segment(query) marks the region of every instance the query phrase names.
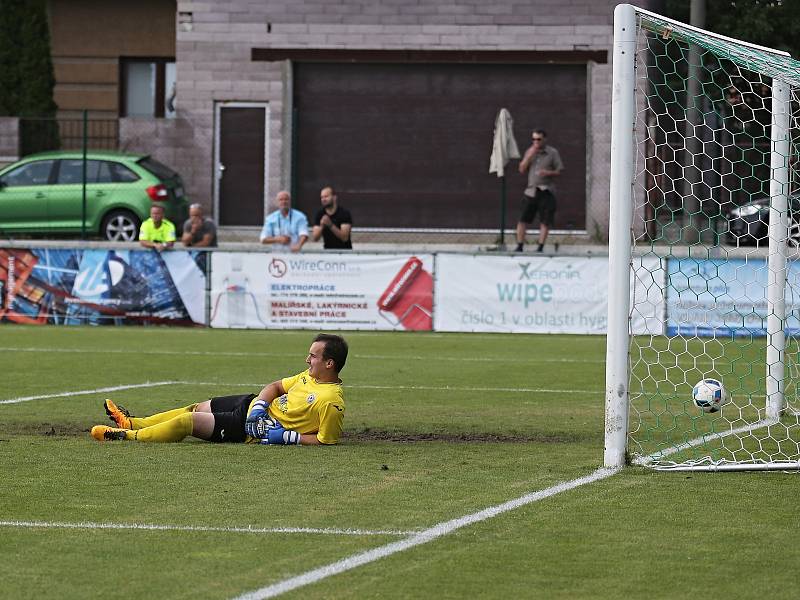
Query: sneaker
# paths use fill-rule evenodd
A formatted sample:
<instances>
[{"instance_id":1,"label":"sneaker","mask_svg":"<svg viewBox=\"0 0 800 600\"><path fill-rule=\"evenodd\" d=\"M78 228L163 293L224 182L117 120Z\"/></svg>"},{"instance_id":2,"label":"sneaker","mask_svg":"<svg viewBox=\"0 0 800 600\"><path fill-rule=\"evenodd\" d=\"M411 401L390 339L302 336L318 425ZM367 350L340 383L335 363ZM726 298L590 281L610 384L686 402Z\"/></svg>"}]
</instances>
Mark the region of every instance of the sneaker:
<instances>
[{"instance_id":1,"label":"sneaker","mask_svg":"<svg viewBox=\"0 0 800 600\"><path fill-rule=\"evenodd\" d=\"M131 423L129 418L131 416L128 410L121 406L117 406L112 400L106 399L104 402L104 407L109 419L115 423L117 428L127 429L131 429Z\"/></svg>"},{"instance_id":2,"label":"sneaker","mask_svg":"<svg viewBox=\"0 0 800 600\"><path fill-rule=\"evenodd\" d=\"M96 425L91 430L91 436L98 441L124 441L126 438L126 430L118 428L114 428L103 425Z\"/></svg>"}]
</instances>

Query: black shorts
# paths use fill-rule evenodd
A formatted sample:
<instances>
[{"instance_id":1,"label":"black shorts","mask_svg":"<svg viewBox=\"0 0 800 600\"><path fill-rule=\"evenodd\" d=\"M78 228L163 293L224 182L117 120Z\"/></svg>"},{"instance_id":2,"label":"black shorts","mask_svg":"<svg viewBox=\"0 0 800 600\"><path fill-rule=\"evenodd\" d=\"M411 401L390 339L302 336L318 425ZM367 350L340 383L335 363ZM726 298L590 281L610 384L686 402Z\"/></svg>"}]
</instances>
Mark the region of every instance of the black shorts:
<instances>
[{"instance_id":1,"label":"black shorts","mask_svg":"<svg viewBox=\"0 0 800 600\"><path fill-rule=\"evenodd\" d=\"M526 194L523 195L522 206L522 211L520 221L527 224L531 224L538 212L541 224L550 227L553 225L556 206L556 200L554 194L549 190L541 190L537 189L536 195L532 198Z\"/></svg>"},{"instance_id":2,"label":"black shorts","mask_svg":"<svg viewBox=\"0 0 800 600\"><path fill-rule=\"evenodd\" d=\"M245 394L210 398L210 407L215 419L214 429L209 441L220 443L237 443L244 442L246 438L244 427L250 402L255 398L257 394Z\"/></svg>"}]
</instances>

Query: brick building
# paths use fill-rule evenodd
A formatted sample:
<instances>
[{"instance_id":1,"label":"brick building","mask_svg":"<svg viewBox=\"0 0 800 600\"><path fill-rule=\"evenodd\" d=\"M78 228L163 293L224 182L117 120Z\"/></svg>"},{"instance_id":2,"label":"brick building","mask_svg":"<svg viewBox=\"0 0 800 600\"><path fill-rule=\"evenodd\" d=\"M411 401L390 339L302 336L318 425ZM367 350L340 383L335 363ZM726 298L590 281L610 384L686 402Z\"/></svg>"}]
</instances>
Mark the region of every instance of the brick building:
<instances>
[{"instance_id":1,"label":"brick building","mask_svg":"<svg viewBox=\"0 0 800 600\"><path fill-rule=\"evenodd\" d=\"M247 1L213 2L148 0L144 3L50 0L57 101L62 116L87 107L96 116L118 118L120 148L150 152L182 172L191 198L202 202L223 226L258 226L278 189L292 189L296 206L309 214L318 207L318 192L323 185L335 185L343 203L353 212L357 229L489 229L498 226L499 182L488 170L494 117L502 106L512 111L518 145L525 150L533 127L543 127L567 164L559 186L559 211L555 229L603 237L607 231L613 2L590 0L497 0L491 3L474 0L383 0ZM524 179L513 170L507 177L509 225L513 222ZM641 1L636 4L658 11L659 0ZM85 23L92 21L92 35L86 35Z\"/></svg>"}]
</instances>

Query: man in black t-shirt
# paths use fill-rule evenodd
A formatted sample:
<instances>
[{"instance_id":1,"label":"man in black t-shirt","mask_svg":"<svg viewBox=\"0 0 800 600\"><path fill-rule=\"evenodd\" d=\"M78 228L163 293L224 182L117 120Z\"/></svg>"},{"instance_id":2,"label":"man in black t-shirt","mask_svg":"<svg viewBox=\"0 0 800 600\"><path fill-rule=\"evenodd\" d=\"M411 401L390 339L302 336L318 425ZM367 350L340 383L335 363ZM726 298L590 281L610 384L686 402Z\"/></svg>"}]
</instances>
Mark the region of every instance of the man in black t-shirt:
<instances>
[{"instance_id":1,"label":"man in black t-shirt","mask_svg":"<svg viewBox=\"0 0 800 600\"><path fill-rule=\"evenodd\" d=\"M321 203L322 207L316 214L313 221L312 239L317 242L322 236L325 249L352 249L351 237L352 219L350 212L337 204L337 197L332 187L328 186L321 189Z\"/></svg>"}]
</instances>

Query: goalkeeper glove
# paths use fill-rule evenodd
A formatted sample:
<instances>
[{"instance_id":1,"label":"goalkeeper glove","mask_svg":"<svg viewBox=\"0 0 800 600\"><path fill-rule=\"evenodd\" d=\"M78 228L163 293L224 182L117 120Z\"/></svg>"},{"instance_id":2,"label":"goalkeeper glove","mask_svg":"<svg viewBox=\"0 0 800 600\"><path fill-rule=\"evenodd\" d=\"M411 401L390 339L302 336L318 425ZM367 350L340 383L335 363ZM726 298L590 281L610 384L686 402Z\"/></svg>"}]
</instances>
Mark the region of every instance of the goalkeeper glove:
<instances>
[{"instance_id":1,"label":"goalkeeper glove","mask_svg":"<svg viewBox=\"0 0 800 600\"><path fill-rule=\"evenodd\" d=\"M254 403L247 416L247 421L254 421L260 417L266 416L269 403L263 400L259 400Z\"/></svg>"},{"instance_id":2,"label":"goalkeeper glove","mask_svg":"<svg viewBox=\"0 0 800 600\"><path fill-rule=\"evenodd\" d=\"M268 416L267 411L269 404L263 400L259 400L254 403L247 415L245 425L245 433L250 436L260 438L266 435L267 429L275 424Z\"/></svg>"},{"instance_id":3,"label":"goalkeeper glove","mask_svg":"<svg viewBox=\"0 0 800 600\"><path fill-rule=\"evenodd\" d=\"M273 419L267 416L261 416L253 420L248 419L245 423L245 433L250 437L262 439L267 437L269 431L273 428L280 425Z\"/></svg>"},{"instance_id":4,"label":"goalkeeper glove","mask_svg":"<svg viewBox=\"0 0 800 600\"><path fill-rule=\"evenodd\" d=\"M260 439L260 444L273 445L293 445L300 444L300 434L297 432L292 430L288 430L278 424L267 431L267 435Z\"/></svg>"}]
</instances>

